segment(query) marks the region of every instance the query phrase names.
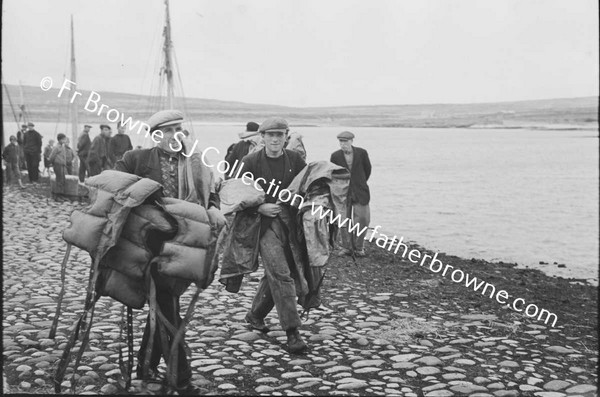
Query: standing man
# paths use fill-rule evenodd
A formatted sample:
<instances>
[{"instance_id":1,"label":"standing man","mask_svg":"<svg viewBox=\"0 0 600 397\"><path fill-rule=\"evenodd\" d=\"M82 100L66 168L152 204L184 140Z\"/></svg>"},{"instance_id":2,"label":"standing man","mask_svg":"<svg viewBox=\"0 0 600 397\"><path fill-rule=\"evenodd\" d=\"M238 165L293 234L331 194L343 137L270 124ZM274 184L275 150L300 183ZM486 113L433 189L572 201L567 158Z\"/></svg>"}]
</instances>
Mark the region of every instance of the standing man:
<instances>
[{"instance_id":1,"label":"standing man","mask_svg":"<svg viewBox=\"0 0 600 397\"><path fill-rule=\"evenodd\" d=\"M200 159L200 154L194 154L188 159L181 153L185 151L181 144L183 113L176 110L164 110L153 115L148 121L150 135L159 130L161 138L156 147L149 149L142 149L128 152L116 163L115 170L134 174L144 178L149 178L162 184L162 196L176 198L197 203L207 209L209 217L216 220L215 224L224 225L224 216L220 213L218 198L214 193L212 173ZM172 327L178 328L181 324L179 296L173 294L154 266L150 273L156 284L156 298L159 309ZM191 384L192 371L187 359L183 345L179 346L177 369L177 390L179 394L199 394L199 390ZM167 352L163 352L162 347L167 346L171 349L172 335L166 335L167 340L162 340L161 332L155 332L150 354L150 375L159 373L157 369L162 355L167 360ZM148 374L144 374L142 365L149 343L151 332L149 315L139 351L137 373L139 379L148 378ZM191 173L196 184L189 184L185 176Z\"/></svg>"},{"instance_id":2,"label":"standing man","mask_svg":"<svg viewBox=\"0 0 600 397\"><path fill-rule=\"evenodd\" d=\"M66 154L66 167L67 175L72 175L73 173L73 161L75 157L75 155L73 150L70 146L70 141L68 137L67 136L65 143L64 143Z\"/></svg>"},{"instance_id":3,"label":"standing man","mask_svg":"<svg viewBox=\"0 0 600 397\"><path fill-rule=\"evenodd\" d=\"M25 156L28 173L29 181L33 183L37 183L39 179L39 164L41 159L42 145L42 135L34 129L34 124L30 121L27 125L28 130L25 132L23 140L23 148Z\"/></svg>"},{"instance_id":4,"label":"standing man","mask_svg":"<svg viewBox=\"0 0 600 397\"><path fill-rule=\"evenodd\" d=\"M248 153L260 143L261 137L259 134L259 124L251 121L246 124L246 131L239 134L241 140L229 147L225 160L229 165L230 171L238 159L238 164L236 165L236 169L239 167L242 160ZM226 180L230 178L228 175L235 175L235 170L225 175Z\"/></svg>"},{"instance_id":5,"label":"standing man","mask_svg":"<svg viewBox=\"0 0 600 397\"><path fill-rule=\"evenodd\" d=\"M112 164L114 164L123 157L124 153L128 151L133 149L130 138L129 136L125 134L125 127L122 122L119 122L117 126L117 134L111 138L110 138L108 150L109 158Z\"/></svg>"},{"instance_id":6,"label":"standing man","mask_svg":"<svg viewBox=\"0 0 600 397\"><path fill-rule=\"evenodd\" d=\"M65 192L66 176L68 172L67 166L68 162L67 139L66 135L60 132L57 136L57 145L53 148L49 158L49 160L53 167L56 178L56 194L64 194Z\"/></svg>"},{"instance_id":7,"label":"standing man","mask_svg":"<svg viewBox=\"0 0 600 397\"><path fill-rule=\"evenodd\" d=\"M369 206L370 198L370 192L367 182L371 174L371 165L367 151L361 148L352 146L355 135L348 131L344 131L337 135L341 149L331 154L330 162L344 167L350 171L350 181L347 206L348 210L347 217L352 220L353 224L360 224L360 230L370 224L370 210ZM351 234L348 230L349 223L347 227L342 228L341 233L343 247L339 255L350 255L353 253L357 256L364 257L365 253L363 248L364 244L364 237L366 230L361 235Z\"/></svg>"},{"instance_id":8,"label":"standing man","mask_svg":"<svg viewBox=\"0 0 600 397\"><path fill-rule=\"evenodd\" d=\"M261 215L259 250L265 273L260 282L250 310L245 317L251 328L265 332L269 330L263 320L275 306L281 326L287 335L288 348L291 353L299 353L307 348L298 331L301 324L296 302L296 287L297 269L291 254L291 248L288 233L295 233L296 223L288 205L275 204L278 200L277 191L288 187L293 179L307 165L298 153L284 148L289 129L287 121L281 118L270 118L261 125L259 131L265 143L265 147L248 155L243 158L243 171L252 173L253 178L265 191L265 203L251 210ZM271 189L277 185L281 189Z\"/></svg>"},{"instance_id":9,"label":"standing man","mask_svg":"<svg viewBox=\"0 0 600 397\"><path fill-rule=\"evenodd\" d=\"M24 188L24 185L22 184L19 164L20 157L18 144L16 136L10 136L9 140L10 142L4 149L2 153L2 157L6 164L6 182L10 184L13 180L16 180L21 188Z\"/></svg>"},{"instance_id":10,"label":"standing man","mask_svg":"<svg viewBox=\"0 0 600 397\"><path fill-rule=\"evenodd\" d=\"M45 147L43 152L44 168L42 175L47 172L49 178L51 174L50 169L52 166L52 164L49 159L51 154L54 147L54 140L51 139L46 147Z\"/></svg>"},{"instance_id":11,"label":"standing man","mask_svg":"<svg viewBox=\"0 0 600 397\"><path fill-rule=\"evenodd\" d=\"M89 132L92 127L89 125L84 125L84 129L81 135L78 139L76 152L79 158L79 181L83 183L85 179L87 170L87 158L91 145L91 140L89 136Z\"/></svg>"},{"instance_id":12,"label":"standing man","mask_svg":"<svg viewBox=\"0 0 600 397\"><path fill-rule=\"evenodd\" d=\"M113 166L108 155L108 146L112 132L110 126L106 125L100 125L101 133L95 137L91 144L87 158L88 172L89 176L94 176L99 174L103 171L112 168Z\"/></svg>"},{"instance_id":13,"label":"standing man","mask_svg":"<svg viewBox=\"0 0 600 397\"><path fill-rule=\"evenodd\" d=\"M24 142L24 136L27 131L27 126L26 124L22 124L20 129L17 133L16 137L19 150L19 158L20 164L19 162L20 169L26 169L26 162L24 154L23 146Z\"/></svg>"}]
</instances>

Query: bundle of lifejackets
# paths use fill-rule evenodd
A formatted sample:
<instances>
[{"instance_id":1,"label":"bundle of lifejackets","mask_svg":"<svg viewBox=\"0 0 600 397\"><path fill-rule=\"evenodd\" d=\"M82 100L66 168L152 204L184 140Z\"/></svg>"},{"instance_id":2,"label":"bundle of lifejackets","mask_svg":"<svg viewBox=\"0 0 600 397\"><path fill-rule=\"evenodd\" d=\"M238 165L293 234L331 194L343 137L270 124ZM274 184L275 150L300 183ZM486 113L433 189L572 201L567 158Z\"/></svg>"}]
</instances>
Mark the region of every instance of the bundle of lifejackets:
<instances>
[{"instance_id":1,"label":"bundle of lifejackets","mask_svg":"<svg viewBox=\"0 0 600 397\"><path fill-rule=\"evenodd\" d=\"M193 282L198 286L189 307L195 304L200 290L209 287L219 263L214 254L219 231L217 225L212 225L206 209L198 204L173 198L154 198L161 185L153 180L117 171L106 171L87 180L86 184L91 187L92 204L84 211L75 210L71 216L71 225L62 233L67 246L61 274L63 284L53 325L50 334L51 339L55 336L65 286L64 281L71 244L88 252L92 260L84 310L69 339L55 375L55 389L58 394L73 346L80 339L82 344L76 358L74 368L78 367L86 344L92 321L95 303L102 296L108 296L124 304L127 308L127 334L129 338L129 364L126 368L121 361L122 373L128 387L131 379L132 357L132 309L142 309L148 301L151 313L158 312L158 323L161 333L170 326L160 322L161 316L155 298L156 287L149 271L154 266L160 275L161 288L168 288L173 295L180 296ZM174 340L172 353L178 342L183 342L185 319L177 331L172 330ZM175 381L175 360L168 359L167 378ZM72 392L75 387L74 376L71 380Z\"/></svg>"}]
</instances>

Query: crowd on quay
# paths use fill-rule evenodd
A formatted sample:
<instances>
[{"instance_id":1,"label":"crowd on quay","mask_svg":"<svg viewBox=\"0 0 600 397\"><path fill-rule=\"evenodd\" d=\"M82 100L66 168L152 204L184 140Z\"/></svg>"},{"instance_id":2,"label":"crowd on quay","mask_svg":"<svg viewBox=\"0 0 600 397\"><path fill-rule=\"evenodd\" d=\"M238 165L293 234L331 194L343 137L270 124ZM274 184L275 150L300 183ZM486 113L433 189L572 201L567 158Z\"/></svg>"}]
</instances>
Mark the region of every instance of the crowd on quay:
<instances>
[{"instance_id":1,"label":"crowd on quay","mask_svg":"<svg viewBox=\"0 0 600 397\"><path fill-rule=\"evenodd\" d=\"M281 118L270 118L260 124L250 121L239 135L240 141L229 146L225 159L233 168L236 163L242 169L238 175L248 173L266 192L262 203L234 214L235 218L228 221L220 211L219 193L210 169L202 162L188 158L179 150L173 150L179 142L175 135L183 133L183 113L175 110L157 112L149 119L150 133L161 130L162 139L151 149L133 148L123 125L117 125L118 133L111 137L111 128L107 125L100 125L100 134L92 140L89 135L92 126L85 125L74 152L65 135L61 133L43 151L45 171L53 168L57 181L73 173L72 164L76 155L79 159L79 179L82 183L86 177L98 175L107 170L114 170L150 179L161 184L160 196L193 202L201 205L220 230L226 223L228 232L234 234L241 230L256 244L249 246L237 246L234 238L224 249L239 252L248 249L261 257L264 271L251 307L245 318L248 328L266 333L270 331L263 320L276 307L281 328L286 332L288 351L293 354L304 352L308 347L299 332L302 323L298 306L311 274L299 270L303 265L296 254L299 243L296 239L303 226L295 220L295 210L288 205L282 204L275 192L269 193L267 180L285 190L300 173L311 172L311 164L307 165L305 149L300 134L291 133L287 121ZM341 149L332 153L327 167L349 173L349 181L345 216L368 227L370 194L367 182L371 174L371 165L367 150L353 146L354 134L347 130L336 135ZM138 356L137 379L153 379L160 376L158 368L161 357L167 360L166 348L171 348L174 338L151 330L149 316ZM179 299L182 291L176 292L154 268L150 274L156 286L157 308L173 329L181 325ZM42 149L41 135L35 131L33 123L29 123L22 137L26 165L32 184L38 181L38 166ZM193 393L195 389L191 382L191 370L182 344L178 350L176 387L180 393ZM17 137L12 137L3 154L7 167L7 176L14 176L20 184L21 148ZM342 246L337 255L366 256L363 247L364 236L342 229ZM327 310L318 299L315 310ZM313 283L324 274L318 271L314 275ZM249 231L246 225L261 225ZM196 179L197 175L210 175ZM195 182L190 183L190 174Z\"/></svg>"},{"instance_id":2,"label":"crowd on quay","mask_svg":"<svg viewBox=\"0 0 600 397\"><path fill-rule=\"evenodd\" d=\"M99 126L101 133L92 140L89 135L92 126L86 124L78 140L75 150L71 147L69 139L64 133L57 133L56 141L51 139L42 151L43 140L42 136L35 128L34 123L30 122L22 125L16 135L10 136L8 145L4 148L2 156L6 166L6 183L16 183L24 189L20 170L27 169L29 183L38 184L40 175L39 166L43 159L43 170L41 174L49 176L53 173L56 179L56 193L60 194L64 192L64 188L66 175L73 175L75 170L73 166L76 155L79 161L78 173L79 181L83 183L86 177L97 175L104 170L113 168L117 161L121 159L125 152L133 149L129 136L125 134L125 128L120 122L117 126L117 134L112 136L111 126L103 124Z\"/></svg>"}]
</instances>

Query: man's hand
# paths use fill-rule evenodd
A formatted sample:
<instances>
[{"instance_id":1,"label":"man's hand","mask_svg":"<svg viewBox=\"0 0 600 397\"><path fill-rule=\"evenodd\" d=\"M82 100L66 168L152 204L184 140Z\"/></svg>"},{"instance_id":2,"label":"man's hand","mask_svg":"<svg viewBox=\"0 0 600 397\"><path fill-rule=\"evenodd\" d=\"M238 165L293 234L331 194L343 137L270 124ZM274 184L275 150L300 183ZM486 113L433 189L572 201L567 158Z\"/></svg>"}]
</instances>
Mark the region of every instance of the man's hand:
<instances>
[{"instance_id":1,"label":"man's hand","mask_svg":"<svg viewBox=\"0 0 600 397\"><path fill-rule=\"evenodd\" d=\"M262 215L273 218L277 216L281 212L281 208L279 205L271 203L262 203L258 208L258 212Z\"/></svg>"},{"instance_id":2,"label":"man's hand","mask_svg":"<svg viewBox=\"0 0 600 397\"><path fill-rule=\"evenodd\" d=\"M209 218L211 225L215 226L219 232L225 224L226 220L224 216L221 212L220 210L215 207L212 207L207 210L207 214Z\"/></svg>"}]
</instances>

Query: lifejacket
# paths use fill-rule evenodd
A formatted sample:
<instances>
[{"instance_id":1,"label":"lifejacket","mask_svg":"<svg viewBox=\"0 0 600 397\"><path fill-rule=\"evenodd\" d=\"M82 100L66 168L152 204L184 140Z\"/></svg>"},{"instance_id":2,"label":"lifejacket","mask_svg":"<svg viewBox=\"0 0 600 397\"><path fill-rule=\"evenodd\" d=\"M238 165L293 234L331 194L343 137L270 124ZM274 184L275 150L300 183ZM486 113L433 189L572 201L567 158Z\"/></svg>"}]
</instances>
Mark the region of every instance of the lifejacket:
<instances>
[{"instance_id":1,"label":"lifejacket","mask_svg":"<svg viewBox=\"0 0 600 397\"><path fill-rule=\"evenodd\" d=\"M131 308L140 309L149 301L152 310L156 310L155 297L149 296L155 281L150 275L150 266L156 264L158 272L165 277L159 277L156 287L169 289L172 294L179 296L194 282L198 288L190 305L194 304L200 289L208 288L213 279L218 263L214 255L219 229L219 225L213 225L206 209L198 204L173 198L161 198L153 205L143 203L162 186L153 180L122 172L110 170L86 180L91 189L92 204L84 211L75 210L71 216L71 224L63 233L63 238L68 244L62 271L63 288L60 293L56 315L50 334L51 339L55 334L64 288L64 275L71 244L88 252L92 259L88 289L83 313L72 332L55 377L55 390L59 392L71 349L79 337L80 329L85 329L81 347L76 362L77 368L91 326L94 304L100 296L109 296L127 306L128 320L132 317ZM184 321L181 327L175 340L182 340ZM128 335L132 338L131 321L128 321ZM128 375L124 374L126 382L130 381L131 364ZM174 374L173 368L168 368L168 374ZM90 312L89 323L85 320Z\"/></svg>"}]
</instances>

